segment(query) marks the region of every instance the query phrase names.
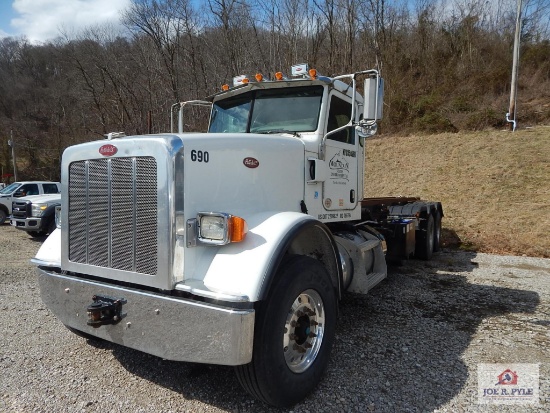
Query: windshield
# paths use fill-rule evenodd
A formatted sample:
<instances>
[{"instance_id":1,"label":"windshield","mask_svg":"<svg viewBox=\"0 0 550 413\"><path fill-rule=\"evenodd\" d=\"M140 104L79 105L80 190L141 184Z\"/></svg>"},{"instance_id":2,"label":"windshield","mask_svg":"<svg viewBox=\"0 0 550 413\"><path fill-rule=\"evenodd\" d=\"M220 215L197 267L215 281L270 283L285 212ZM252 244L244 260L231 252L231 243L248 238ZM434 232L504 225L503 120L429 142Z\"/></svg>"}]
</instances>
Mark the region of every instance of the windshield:
<instances>
[{"instance_id":1,"label":"windshield","mask_svg":"<svg viewBox=\"0 0 550 413\"><path fill-rule=\"evenodd\" d=\"M1 190L0 189L0 194L10 194L16 190L20 185L21 187L21 183L17 182L15 182L13 183Z\"/></svg>"},{"instance_id":2,"label":"windshield","mask_svg":"<svg viewBox=\"0 0 550 413\"><path fill-rule=\"evenodd\" d=\"M227 133L232 132L269 133L288 133L309 132L317 130L323 90L323 86L308 86L308 87L262 90L253 91L224 100L216 102L213 107L209 132Z\"/></svg>"}]
</instances>

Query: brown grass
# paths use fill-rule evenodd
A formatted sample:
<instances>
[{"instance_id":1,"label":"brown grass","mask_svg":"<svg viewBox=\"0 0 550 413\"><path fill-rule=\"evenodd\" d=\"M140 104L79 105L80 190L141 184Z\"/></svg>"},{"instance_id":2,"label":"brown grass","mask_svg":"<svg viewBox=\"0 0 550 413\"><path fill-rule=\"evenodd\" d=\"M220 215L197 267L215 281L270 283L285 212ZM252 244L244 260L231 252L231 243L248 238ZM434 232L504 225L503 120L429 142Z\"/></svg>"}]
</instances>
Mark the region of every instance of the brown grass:
<instances>
[{"instance_id":1,"label":"brown grass","mask_svg":"<svg viewBox=\"0 0 550 413\"><path fill-rule=\"evenodd\" d=\"M535 128L512 132L498 131L401 137L378 137L367 141L367 162L365 188L365 196L419 196L424 199L442 201L445 217L443 222L444 244L453 244L483 252L491 252L544 257L550 257L550 126L540 126Z\"/></svg>"}]
</instances>

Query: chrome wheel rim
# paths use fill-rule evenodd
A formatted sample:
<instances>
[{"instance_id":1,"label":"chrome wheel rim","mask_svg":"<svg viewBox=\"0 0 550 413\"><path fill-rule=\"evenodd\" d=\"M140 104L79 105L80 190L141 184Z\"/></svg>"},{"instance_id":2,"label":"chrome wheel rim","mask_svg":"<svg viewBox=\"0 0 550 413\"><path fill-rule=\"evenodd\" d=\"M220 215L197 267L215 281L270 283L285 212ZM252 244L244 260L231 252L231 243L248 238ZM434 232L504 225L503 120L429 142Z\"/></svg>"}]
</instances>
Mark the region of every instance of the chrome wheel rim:
<instances>
[{"instance_id":1,"label":"chrome wheel rim","mask_svg":"<svg viewBox=\"0 0 550 413\"><path fill-rule=\"evenodd\" d=\"M325 313L322 299L316 290L308 289L299 294L294 301L289 309L285 323L283 339L283 352L287 365L292 372L297 373L301 373L308 369L314 362L319 352L323 339L325 327Z\"/></svg>"}]
</instances>

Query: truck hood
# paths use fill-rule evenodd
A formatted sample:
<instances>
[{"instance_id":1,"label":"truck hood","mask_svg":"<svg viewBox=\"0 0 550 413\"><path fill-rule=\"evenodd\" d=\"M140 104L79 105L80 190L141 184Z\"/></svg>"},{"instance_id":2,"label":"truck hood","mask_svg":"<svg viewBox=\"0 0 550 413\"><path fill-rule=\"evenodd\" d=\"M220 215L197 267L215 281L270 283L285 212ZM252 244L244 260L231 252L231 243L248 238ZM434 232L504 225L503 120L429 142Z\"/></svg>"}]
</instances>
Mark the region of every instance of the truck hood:
<instances>
[{"instance_id":1,"label":"truck hood","mask_svg":"<svg viewBox=\"0 0 550 413\"><path fill-rule=\"evenodd\" d=\"M49 204L54 203L61 203L61 194L43 194L41 195L33 195L17 198L13 198L13 201L22 202L29 201L33 203L45 203Z\"/></svg>"}]
</instances>

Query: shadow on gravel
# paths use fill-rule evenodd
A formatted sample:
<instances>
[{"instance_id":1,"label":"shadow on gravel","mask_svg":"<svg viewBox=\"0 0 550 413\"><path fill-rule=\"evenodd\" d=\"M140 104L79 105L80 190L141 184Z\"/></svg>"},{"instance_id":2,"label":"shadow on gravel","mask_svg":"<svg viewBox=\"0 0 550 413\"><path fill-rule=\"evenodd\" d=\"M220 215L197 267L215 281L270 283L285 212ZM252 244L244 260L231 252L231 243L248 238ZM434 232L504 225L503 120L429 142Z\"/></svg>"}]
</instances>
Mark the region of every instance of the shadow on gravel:
<instances>
[{"instance_id":1,"label":"shadow on gravel","mask_svg":"<svg viewBox=\"0 0 550 413\"><path fill-rule=\"evenodd\" d=\"M410 261L399 267L390 268L389 277L368 295L346 294L341 303L337 335L328 371L316 391L305 400L294 407L292 411L388 411L431 411L447 403L461 391L468 377L468 371L461 358L479 324L484 318L518 312L529 313L534 312L539 302L538 293L490 286L470 284L461 273L470 272L476 268L475 253L446 251L437 255L429 262ZM278 411L251 399L240 387L231 367L202 365L167 361L116 345L96 342L96 346L112 350L113 354L128 371L154 383L179 393L187 399L192 399L230 411Z\"/></svg>"}]
</instances>

